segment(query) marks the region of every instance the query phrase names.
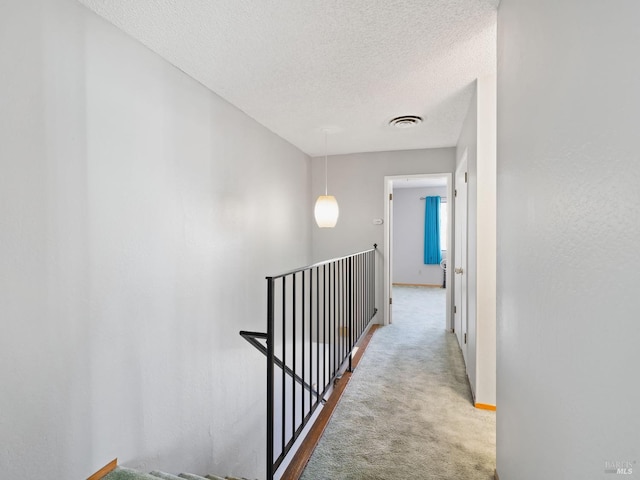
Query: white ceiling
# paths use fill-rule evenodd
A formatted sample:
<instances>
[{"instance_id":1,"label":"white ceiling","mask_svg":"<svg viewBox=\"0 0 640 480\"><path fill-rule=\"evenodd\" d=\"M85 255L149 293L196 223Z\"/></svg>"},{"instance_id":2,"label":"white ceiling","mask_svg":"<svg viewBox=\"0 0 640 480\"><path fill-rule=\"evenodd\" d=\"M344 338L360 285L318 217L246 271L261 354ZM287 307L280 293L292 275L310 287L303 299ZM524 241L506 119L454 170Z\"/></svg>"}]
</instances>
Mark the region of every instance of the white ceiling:
<instances>
[{"instance_id":1,"label":"white ceiling","mask_svg":"<svg viewBox=\"0 0 640 480\"><path fill-rule=\"evenodd\" d=\"M472 93L474 79L496 70L496 12L498 0L79 0L278 135L312 156L324 154L323 128L329 128L328 154L444 147L456 144ZM394 129L385 124L398 115L417 115L426 118L420 126L409 129Z\"/></svg>"}]
</instances>

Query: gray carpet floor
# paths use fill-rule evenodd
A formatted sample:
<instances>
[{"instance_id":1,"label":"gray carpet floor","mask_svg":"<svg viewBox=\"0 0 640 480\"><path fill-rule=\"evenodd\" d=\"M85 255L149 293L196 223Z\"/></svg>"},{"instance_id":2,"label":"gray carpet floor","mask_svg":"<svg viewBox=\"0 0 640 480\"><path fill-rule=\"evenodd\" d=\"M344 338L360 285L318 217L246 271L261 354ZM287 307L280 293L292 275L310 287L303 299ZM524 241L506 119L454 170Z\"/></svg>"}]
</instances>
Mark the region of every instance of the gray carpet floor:
<instances>
[{"instance_id":1,"label":"gray carpet floor","mask_svg":"<svg viewBox=\"0 0 640 480\"><path fill-rule=\"evenodd\" d=\"M436 288L394 287L393 324L379 329L375 334L302 476L302 480L395 479L437 479L492 480L495 466L495 412L479 410L473 406L461 352L454 334L445 331L445 290Z\"/></svg>"}]
</instances>

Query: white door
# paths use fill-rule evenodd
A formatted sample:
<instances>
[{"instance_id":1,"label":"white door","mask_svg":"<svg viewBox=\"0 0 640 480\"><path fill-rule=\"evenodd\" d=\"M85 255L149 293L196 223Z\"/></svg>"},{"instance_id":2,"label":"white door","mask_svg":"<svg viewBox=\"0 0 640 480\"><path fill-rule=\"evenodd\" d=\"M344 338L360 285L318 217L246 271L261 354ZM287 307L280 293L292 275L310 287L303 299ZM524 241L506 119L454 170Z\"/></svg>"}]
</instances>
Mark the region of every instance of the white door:
<instances>
[{"instance_id":1,"label":"white door","mask_svg":"<svg viewBox=\"0 0 640 480\"><path fill-rule=\"evenodd\" d=\"M466 151L456 172L455 181L455 227L454 270L454 329L466 363L468 322L467 311L467 158Z\"/></svg>"}]
</instances>

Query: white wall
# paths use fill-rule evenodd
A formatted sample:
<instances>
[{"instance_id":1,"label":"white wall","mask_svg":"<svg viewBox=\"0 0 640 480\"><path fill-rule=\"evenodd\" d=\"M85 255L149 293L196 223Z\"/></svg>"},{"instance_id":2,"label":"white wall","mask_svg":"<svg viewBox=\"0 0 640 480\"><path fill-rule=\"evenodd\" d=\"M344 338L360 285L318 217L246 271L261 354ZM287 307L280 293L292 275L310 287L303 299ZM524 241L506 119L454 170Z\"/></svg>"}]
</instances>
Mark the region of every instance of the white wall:
<instances>
[{"instance_id":1,"label":"white wall","mask_svg":"<svg viewBox=\"0 0 640 480\"><path fill-rule=\"evenodd\" d=\"M382 323L380 300L383 296L384 226L373 224L373 218L383 218L385 205L384 190L384 176L438 173L448 173L453 171L455 158L455 148L366 153L332 156L328 158L329 193L335 195L340 207L340 217L334 229L320 229L314 224L312 228L312 249L314 262L372 248L373 243L378 243L378 257L380 261L376 264L378 279L377 306L379 311L377 322ZM312 191L314 198L324 192L324 158L313 158L311 163L312 171Z\"/></svg>"},{"instance_id":2,"label":"white wall","mask_svg":"<svg viewBox=\"0 0 640 480\"><path fill-rule=\"evenodd\" d=\"M421 188L394 188L393 211L393 282L420 285L442 285L443 279L443 271L440 265L424 265L424 229L425 201L419 198L429 196L436 196L447 197L447 187L423 187ZM446 245L442 245L443 258L446 258Z\"/></svg>"},{"instance_id":3,"label":"white wall","mask_svg":"<svg viewBox=\"0 0 640 480\"><path fill-rule=\"evenodd\" d=\"M476 182L476 243L475 260L477 269L476 280L476 337L476 357L477 361L476 382L476 402L496 406L496 278L497 246L496 242L497 230L496 220L497 214L497 172L496 149L497 131L496 74L490 74L477 79L478 131L476 177L471 176L471 183Z\"/></svg>"},{"instance_id":4,"label":"white wall","mask_svg":"<svg viewBox=\"0 0 640 480\"><path fill-rule=\"evenodd\" d=\"M605 461L631 461L635 477L640 467L640 387L637 380L640 361L640 296L638 290L640 219L640 158L637 139L640 122L640 63L638 59L640 3L635 0L610 2L502 0L499 11L498 64L498 381L497 464L501 480L537 480L543 478L605 478Z\"/></svg>"},{"instance_id":5,"label":"white wall","mask_svg":"<svg viewBox=\"0 0 640 480\"><path fill-rule=\"evenodd\" d=\"M468 231L467 254L467 310L468 320L467 371L476 403L496 406L496 219L496 75L488 75L477 80L475 93L470 104L457 147L456 162L460 163L466 150L467 154L468 193L467 227Z\"/></svg>"},{"instance_id":6,"label":"white wall","mask_svg":"<svg viewBox=\"0 0 640 480\"><path fill-rule=\"evenodd\" d=\"M310 159L178 70L72 0L14 0L0 4L0 316L0 446L0 478L84 478L116 456L127 466L172 471L217 472L253 478L264 476L265 402L265 359L237 335L240 329L265 330L265 275L310 261Z\"/></svg>"}]
</instances>

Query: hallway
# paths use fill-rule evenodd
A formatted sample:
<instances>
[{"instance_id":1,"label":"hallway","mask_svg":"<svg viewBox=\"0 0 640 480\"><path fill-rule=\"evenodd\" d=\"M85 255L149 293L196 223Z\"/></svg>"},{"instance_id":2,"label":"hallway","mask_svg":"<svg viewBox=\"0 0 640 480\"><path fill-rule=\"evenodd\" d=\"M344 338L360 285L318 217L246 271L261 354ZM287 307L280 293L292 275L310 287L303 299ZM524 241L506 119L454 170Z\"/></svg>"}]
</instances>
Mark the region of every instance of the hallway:
<instances>
[{"instance_id":1,"label":"hallway","mask_svg":"<svg viewBox=\"0 0 640 480\"><path fill-rule=\"evenodd\" d=\"M445 331L445 289L394 286L394 324L376 331L302 477L306 480L329 479L443 479L488 480L493 478L495 463L495 413L473 408L461 352L452 333Z\"/></svg>"}]
</instances>

